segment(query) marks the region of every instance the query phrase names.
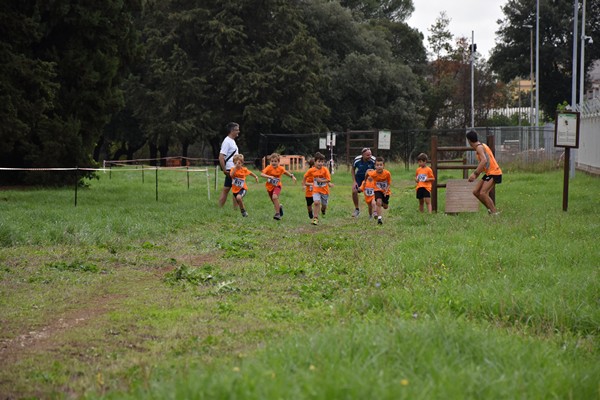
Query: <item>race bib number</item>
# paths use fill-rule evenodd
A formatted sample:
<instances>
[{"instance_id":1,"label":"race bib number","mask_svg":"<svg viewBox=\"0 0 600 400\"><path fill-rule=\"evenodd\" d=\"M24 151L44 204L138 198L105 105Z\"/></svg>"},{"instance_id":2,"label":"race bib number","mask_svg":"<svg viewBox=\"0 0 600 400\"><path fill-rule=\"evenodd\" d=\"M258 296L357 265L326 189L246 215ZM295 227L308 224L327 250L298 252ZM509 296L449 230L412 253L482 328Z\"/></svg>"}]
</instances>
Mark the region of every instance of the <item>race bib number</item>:
<instances>
[{"instance_id":1,"label":"race bib number","mask_svg":"<svg viewBox=\"0 0 600 400\"><path fill-rule=\"evenodd\" d=\"M364 192L366 197L374 196L374 194L375 190L372 188L365 188Z\"/></svg>"},{"instance_id":2,"label":"race bib number","mask_svg":"<svg viewBox=\"0 0 600 400\"><path fill-rule=\"evenodd\" d=\"M244 186L245 180L243 179L238 178L234 178L232 182L233 185L237 187L243 188Z\"/></svg>"},{"instance_id":3,"label":"race bib number","mask_svg":"<svg viewBox=\"0 0 600 400\"><path fill-rule=\"evenodd\" d=\"M271 184L275 186L277 186L279 184L280 180L279 178L270 178L269 177L268 182Z\"/></svg>"},{"instance_id":4,"label":"race bib number","mask_svg":"<svg viewBox=\"0 0 600 400\"><path fill-rule=\"evenodd\" d=\"M387 182L377 182L376 184L377 188L378 188L385 191L386 189L387 191L388 186Z\"/></svg>"},{"instance_id":5,"label":"race bib number","mask_svg":"<svg viewBox=\"0 0 600 400\"><path fill-rule=\"evenodd\" d=\"M318 187L325 187L327 186L327 182L325 181L321 182L319 181L315 181L314 184Z\"/></svg>"},{"instance_id":6,"label":"race bib number","mask_svg":"<svg viewBox=\"0 0 600 400\"><path fill-rule=\"evenodd\" d=\"M427 179L427 175L425 174L419 174L418 177L418 181L423 182L425 182Z\"/></svg>"}]
</instances>

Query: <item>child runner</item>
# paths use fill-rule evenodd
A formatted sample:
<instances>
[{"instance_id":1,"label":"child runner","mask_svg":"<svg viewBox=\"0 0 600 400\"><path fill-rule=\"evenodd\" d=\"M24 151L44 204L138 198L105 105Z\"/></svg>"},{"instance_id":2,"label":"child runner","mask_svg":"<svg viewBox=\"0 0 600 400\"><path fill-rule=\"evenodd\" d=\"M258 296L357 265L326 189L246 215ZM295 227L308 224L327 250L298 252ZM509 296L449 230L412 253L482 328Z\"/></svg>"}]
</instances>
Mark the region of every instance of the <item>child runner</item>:
<instances>
[{"instance_id":1,"label":"child runner","mask_svg":"<svg viewBox=\"0 0 600 400\"><path fill-rule=\"evenodd\" d=\"M375 215L377 215L377 222L380 226L382 223L382 209L387 209L389 204L389 199L391 192L390 188L391 186L391 175L388 170L384 169L384 157L377 157L375 164L375 171L370 172L369 176L373 178L375 182L375 194L376 208Z\"/></svg>"},{"instance_id":2,"label":"child runner","mask_svg":"<svg viewBox=\"0 0 600 400\"><path fill-rule=\"evenodd\" d=\"M313 179L311 176L309 181L306 177L306 175L303 179L302 185L305 189L305 198L309 219L313 220L313 212L312 208L313 200ZM312 157L307 160L307 162L309 169L313 167L315 163Z\"/></svg>"},{"instance_id":3,"label":"child runner","mask_svg":"<svg viewBox=\"0 0 600 400\"><path fill-rule=\"evenodd\" d=\"M244 156L241 154L237 154L233 156L234 167L230 171L230 176L232 180L232 189L233 197L239 207L243 218L248 216L243 202L243 198L246 194L248 189L246 183L246 176L250 175L254 177L258 184L258 176L243 166L244 164Z\"/></svg>"},{"instance_id":4,"label":"child runner","mask_svg":"<svg viewBox=\"0 0 600 400\"><path fill-rule=\"evenodd\" d=\"M369 169L366 171L365 178L360 185L359 191L363 192L364 194L365 203L368 205L369 219L373 219L373 211L375 207L375 197L374 193L376 188L374 179L368 175L374 169Z\"/></svg>"},{"instance_id":5,"label":"child runner","mask_svg":"<svg viewBox=\"0 0 600 400\"><path fill-rule=\"evenodd\" d=\"M419 167L416 169L415 178L415 182L417 183L416 190L416 196L419 201L419 211L424 213L424 203L427 204L428 213L432 213L431 195L432 183L435 179L432 169L427 166L428 156L424 153L420 153L417 157Z\"/></svg>"},{"instance_id":6,"label":"child runner","mask_svg":"<svg viewBox=\"0 0 600 400\"><path fill-rule=\"evenodd\" d=\"M329 192L329 188L334 186L331 181L331 177L328 169L324 167L325 156L319 152L317 152L314 157L315 165L306 172L304 176L304 181L308 181L313 180L313 214L312 225L319 225L319 210L323 216L325 215L328 203Z\"/></svg>"},{"instance_id":7,"label":"child runner","mask_svg":"<svg viewBox=\"0 0 600 400\"><path fill-rule=\"evenodd\" d=\"M284 167L280 165L280 155L277 153L273 153L269 158L270 164L262 171L261 176L267 179L266 186L267 191L275 209L275 214L273 218L276 220L280 220L283 215L283 208L279 201L279 197L282 189L281 176L284 175L290 176L296 183L296 179L293 173L286 171Z\"/></svg>"}]
</instances>

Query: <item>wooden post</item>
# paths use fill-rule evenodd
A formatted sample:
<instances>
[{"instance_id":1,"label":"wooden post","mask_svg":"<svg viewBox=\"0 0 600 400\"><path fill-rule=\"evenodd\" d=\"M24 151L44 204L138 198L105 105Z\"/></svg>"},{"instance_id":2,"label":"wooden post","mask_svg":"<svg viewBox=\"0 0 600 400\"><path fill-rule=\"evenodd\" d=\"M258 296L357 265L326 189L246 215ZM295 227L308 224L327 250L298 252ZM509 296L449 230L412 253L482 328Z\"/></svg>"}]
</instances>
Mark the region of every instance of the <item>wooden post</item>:
<instances>
[{"instance_id":1,"label":"wooden post","mask_svg":"<svg viewBox=\"0 0 600 400\"><path fill-rule=\"evenodd\" d=\"M437 189L439 180L438 175L438 165L437 160L438 156L437 151L438 143L438 139L436 135L431 137L431 167L436 180L435 181L432 186L431 200L432 206L432 211L437 213L437 207L438 193Z\"/></svg>"},{"instance_id":2,"label":"wooden post","mask_svg":"<svg viewBox=\"0 0 600 400\"><path fill-rule=\"evenodd\" d=\"M487 145L491 150L495 158L495 136L493 135L488 135L487 138ZM490 192L490 197L494 203L495 204L496 204L495 195L495 186Z\"/></svg>"},{"instance_id":3,"label":"wooden post","mask_svg":"<svg viewBox=\"0 0 600 400\"><path fill-rule=\"evenodd\" d=\"M565 147L564 167L563 188L563 211L567 212L568 208L568 202L569 180L570 158L570 147Z\"/></svg>"}]
</instances>

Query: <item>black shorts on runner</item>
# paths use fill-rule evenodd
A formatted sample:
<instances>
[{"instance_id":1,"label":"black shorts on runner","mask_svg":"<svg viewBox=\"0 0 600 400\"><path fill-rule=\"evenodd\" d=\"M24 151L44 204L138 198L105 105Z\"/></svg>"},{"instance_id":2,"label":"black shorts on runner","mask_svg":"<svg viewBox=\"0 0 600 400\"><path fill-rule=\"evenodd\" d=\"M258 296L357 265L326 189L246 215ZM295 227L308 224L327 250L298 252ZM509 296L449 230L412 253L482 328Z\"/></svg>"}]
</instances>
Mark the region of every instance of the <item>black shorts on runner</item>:
<instances>
[{"instance_id":1,"label":"black shorts on runner","mask_svg":"<svg viewBox=\"0 0 600 400\"><path fill-rule=\"evenodd\" d=\"M226 170L226 177L224 183L224 187L232 188L232 180L230 174L230 170Z\"/></svg>"},{"instance_id":2,"label":"black shorts on runner","mask_svg":"<svg viewBox=\"0 0 600 400\"><path fill-rule=\"evenodd\" d=\"M430 198L431 196L430 192L425 188L423 187L421 187L417 189L416 193L416 197L417 199Z\"/></svg>"},{"instance_id":3,"label":"black shorts on runner","mask_svg":"<svg viewBox=\"0 0 600 400\"><path fill-rule=\"evenodd\" d=\"M306 203L307 206L311 206L314 202L312 195L311 197L305 197Z\"/></svg>"},{"instance_id":4,"label":"black shorts on runner","mask_svg":"<svg viewBox=\"0 0 600 400\"><path fill-rule=\"evenodd\" d=\"M502 181L502 175L484 175L482 178L483 181L488 181L492 179L493 179L496 184L500 184Z\"/></svg>"},{"instance_id":5,"label":"black shorts on runner","mask_svg":"<svg viewBox=\"0 0 600 400\"><path fill-rule=\"evenodd\" d=\"M375 191L375 199L382 199L382 203L385 204L389 204L389 195L384 195L384 193L380 191Z\"/></svg>"}]
</instances>

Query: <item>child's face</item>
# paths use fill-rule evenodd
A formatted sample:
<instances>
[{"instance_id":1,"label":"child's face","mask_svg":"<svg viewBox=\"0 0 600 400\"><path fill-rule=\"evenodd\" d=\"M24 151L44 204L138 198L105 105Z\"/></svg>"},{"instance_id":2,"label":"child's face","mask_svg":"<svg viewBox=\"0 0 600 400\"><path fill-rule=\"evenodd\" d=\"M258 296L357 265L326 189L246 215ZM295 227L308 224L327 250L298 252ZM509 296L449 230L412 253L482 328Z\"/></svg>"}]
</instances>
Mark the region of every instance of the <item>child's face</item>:
<instances>
[{"instance_id":1,"label":"child's face","mask_svg":"<svg viewBox=\"0 0 600 400\"><path fill-rule=\"evenodd\" d=\"M237 159L235 163L236 167L240 168L241 167L243 166L244 162L244 160L242 159Z\"/></svg>"},{"instance_id":2,"label":"child's face","mask_svg":"<svg viewBox=\"0 0 600 400\"><path fill-rule=\"evenodd\" d=\"M375 168L378 173L381 173L383 171L384 167L384 163L380 161L377 161L375 164Z\"/></svg>"},{"instance_id":3,"label":"child's face","mask_svg":"<svg viewBox=\"0 0 600 400\"><path fill-rule=\"evenodd\" d=\"M318 170L319 169L324 166L324 160L320 159L319 160L315 160L315 166Z\"/></svg>"},{"instance_id":4,"label":"child's face","mask_svg":"<svg viewBox=\"0 0 600 400\"><path fill-rule=\"evenodd\" d=\"M418 163L419 167L425 167L427 164L428 163L424 160L419 160Z\"/></svg>"},{"instance_id":5,"label":"child's face","mask_svg":"<svg viewBox=\"0 0 600 400\"><path fill-rule=\"evenodd\" d=\"M278 159L271 159L270 162L271 166L275 168L277 168L279 166L280 160Z\"/></svg>"}]
</instances>

